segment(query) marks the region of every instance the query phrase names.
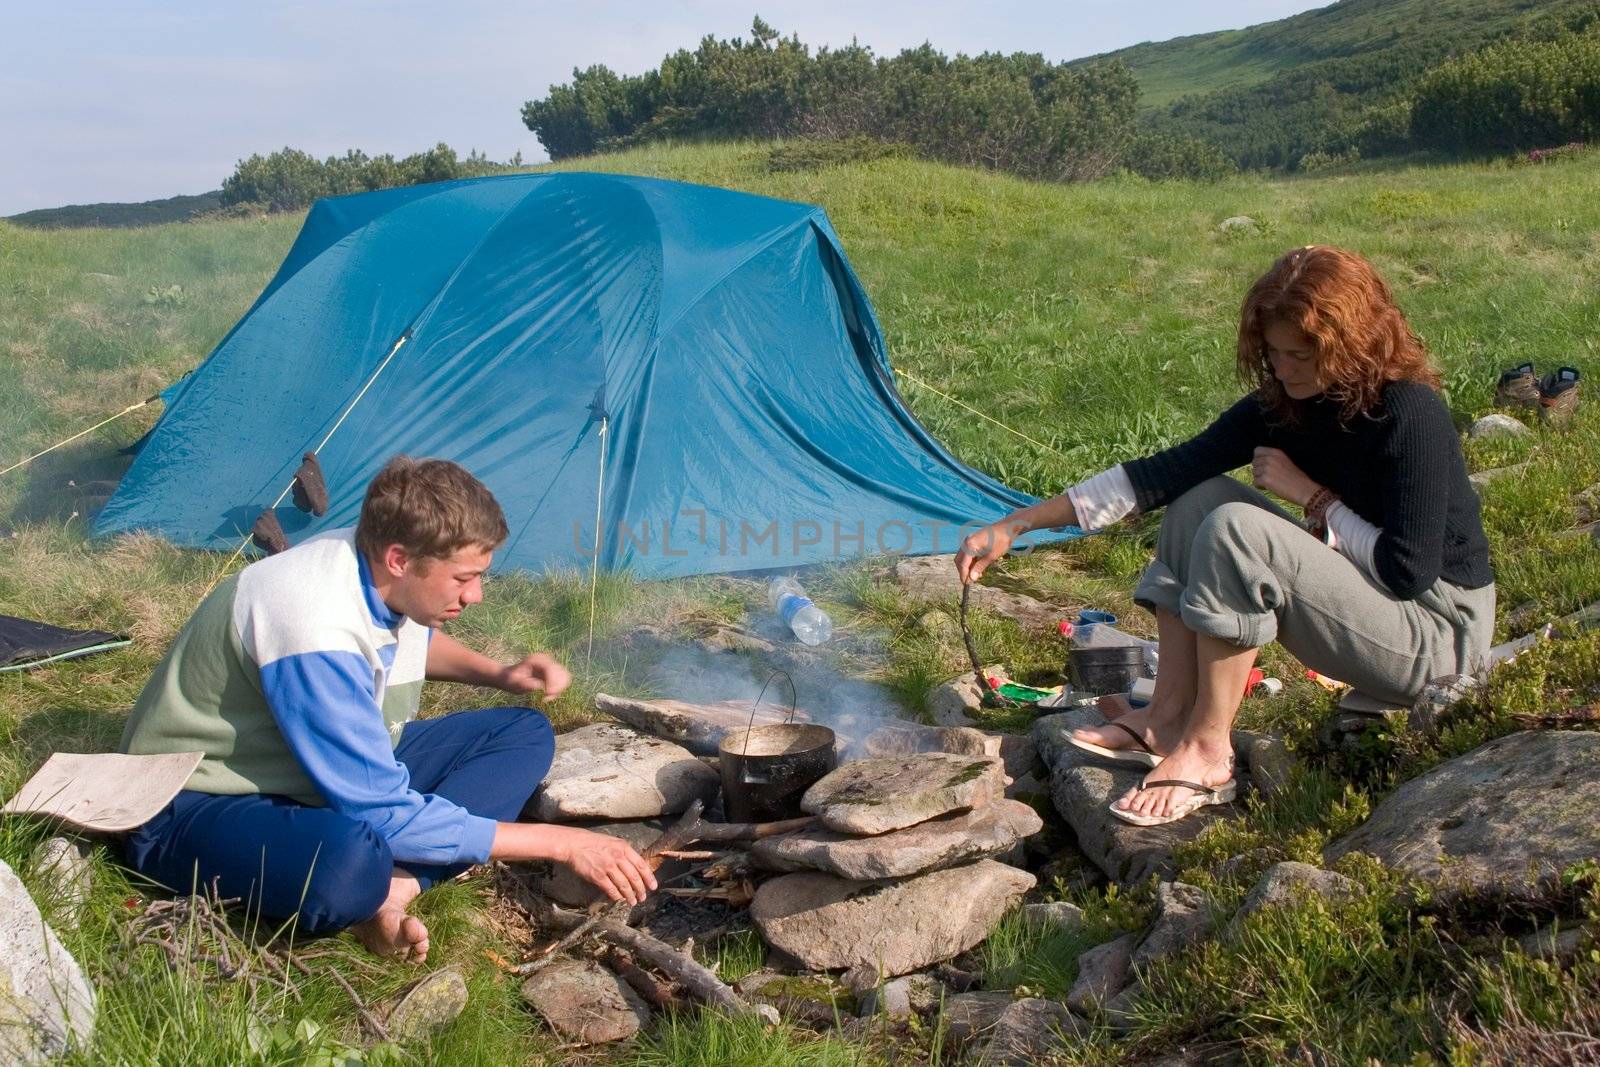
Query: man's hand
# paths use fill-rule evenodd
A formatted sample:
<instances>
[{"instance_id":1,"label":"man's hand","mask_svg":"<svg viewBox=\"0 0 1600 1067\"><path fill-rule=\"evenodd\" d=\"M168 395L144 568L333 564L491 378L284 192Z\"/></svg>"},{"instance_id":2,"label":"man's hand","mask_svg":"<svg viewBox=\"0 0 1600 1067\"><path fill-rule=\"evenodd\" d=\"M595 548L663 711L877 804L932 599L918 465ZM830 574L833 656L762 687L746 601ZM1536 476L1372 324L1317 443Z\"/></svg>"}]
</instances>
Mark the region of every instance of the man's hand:
<instances>
[{"instance_id":1,"label":"man's hand","mask_svg":"<svg viewBox=\"0 0 1600 1067\"><path fill-rule=\"evenodd\" d=\"M965 584L976 582L990 565L1005 555L1017 537L1026 530L1026 523L1009 518L992 524L977 531L966 538L955 556L955 563L961 582Z\"/></svg>"},{"instance_id":2,"label":"man's hand","mask_svg":"<svg viewBox=\"0 0 1600 1067\"><path fill-rule=\"evenodd\" d=\"M504 667L497 683L500 688L513 694L524 694L543 689L547 698L558 697L571 683L571 675L559 662L546 653L531 653L516 663Z\"/></svg>"},{"instance_id":3,"label":"man's hand","mask_svg":"<svg viewBox=\"0 0 1600 1067\"><path fill-rule=\"evenodd\" d=\"M1273 448L1259 447L1254 450L1252 465L1252 474L1254 485L1294 504L1304 506L1321 487L1301 471L1283 451Z\"/></svg>"},{"instance_id":4,"label":"man's hand","mask_svg":"<svg viewBox=\"0 0 1600 1067\"><path fill-rule=\"evenodd\" d=\"M612 901L625 901L631 905L642 903L650 891L657 889L657 883L647 861L626 841L604 834L572 827L547 827L560 832L555 859L571 868L578 876L602 890Z\"/></svg>"}]
</instances>

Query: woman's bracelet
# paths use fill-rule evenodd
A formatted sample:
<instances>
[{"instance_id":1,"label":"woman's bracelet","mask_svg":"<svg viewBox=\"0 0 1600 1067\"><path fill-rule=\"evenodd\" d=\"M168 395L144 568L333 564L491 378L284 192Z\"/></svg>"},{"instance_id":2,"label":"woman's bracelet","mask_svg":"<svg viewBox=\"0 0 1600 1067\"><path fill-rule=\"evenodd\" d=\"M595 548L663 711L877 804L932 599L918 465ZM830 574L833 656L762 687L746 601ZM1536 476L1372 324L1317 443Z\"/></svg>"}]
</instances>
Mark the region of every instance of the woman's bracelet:
<instances>
[{"instance_id":1,"label":"woman's bracelet","mask_svg":"<svg viewBox=\"0 0 1600 1067\"><path fill-rule=\"evenodd\" d=\"M1337 495L1331 490L1325 487L1319 487L1303 507L1306 517L1317 526L1322 527L1326 525L1326 513L1331 504L1338 500Z\"/></svg>"}]
</instances>

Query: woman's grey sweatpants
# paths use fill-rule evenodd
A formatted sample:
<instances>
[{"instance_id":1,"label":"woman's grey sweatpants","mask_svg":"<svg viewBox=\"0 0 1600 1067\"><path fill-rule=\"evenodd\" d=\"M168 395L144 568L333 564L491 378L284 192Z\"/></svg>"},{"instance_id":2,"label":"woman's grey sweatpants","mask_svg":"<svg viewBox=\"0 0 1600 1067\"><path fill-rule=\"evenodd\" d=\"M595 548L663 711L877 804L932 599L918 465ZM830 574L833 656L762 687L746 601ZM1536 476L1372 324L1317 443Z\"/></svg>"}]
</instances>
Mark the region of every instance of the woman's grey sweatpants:
<instances>
[{"instance_id":1,"label":"woman's grey sweatpants","mask_svg":"<svg viewBox=\"0 0 1600 1067\"><path fill-rule=\"evenodd\" d=\"M1180 616L1186 627L1239 647L1259 647L1275 639L1307 666L1378 699L1409 704L1432 678L1482 669L1494 626L1495 588L1463 589L1441 579L1417 599L1401 600L1383 588L1341 553L1322 543L1260 492L1221 475L1198 485L1168 505L1160 528L1155 559L1136 586L1135 601L1152 610L1163 609Z\"/></svg>"}]
</instances>

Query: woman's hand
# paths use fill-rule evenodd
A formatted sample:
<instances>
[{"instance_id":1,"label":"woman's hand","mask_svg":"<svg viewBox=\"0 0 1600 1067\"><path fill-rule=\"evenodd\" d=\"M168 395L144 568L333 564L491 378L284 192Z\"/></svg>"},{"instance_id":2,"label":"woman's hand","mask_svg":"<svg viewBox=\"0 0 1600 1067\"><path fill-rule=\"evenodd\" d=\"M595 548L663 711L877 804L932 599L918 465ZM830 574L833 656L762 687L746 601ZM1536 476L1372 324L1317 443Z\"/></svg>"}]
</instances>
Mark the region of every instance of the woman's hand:
<instances>
[{"instance_id":1,"label":"woman's hand","mask_svg":"<svg viewBox=\"0 0 1600 1067\"><path fill-rule=\"evenodd\" d=\"M560 827L562 833L556 860L570 867L580 878L600 888L612 901L626 901L631 905L642 903L650 891L657 889L657 881L647 861L627 842L612 836L578 828Z\"/></svg>"},{"instance_id":2,"label":"woman's hand","mask_svg":"<svg viewBox=\"0 0 1600 1067\"><path fill-rule=\"evenodd\" d=\"M955 558L955 563L960 579L963 584L976 582L990 565L1004 556L1018 536L1027 531L1028 524L1011 516L975 532L965 539Z\"/></svg>"},{"instance_id":3,"label":"woman's hand","mask_svg":"<svg viewBox=\"0 0 1600 1067\"><path fill-rule=\"evenodd\" d=\"M509 693L524 694L542 689L547 698L554 698L566 689L571 681L571 675L557 660L545 653L533 653L524 657L521 661L504 667L498 680L498 687Z\"/></svg>"},{"instance_id":4,"label":"woman's hand","mask_svg":"<svg viewBox=\"0 0 1600 1067\"><path fill-rule=\"evenodd\" d=\"M1282 450L1273 448L1259 447L1254 450L1252 465L1252 475L1254 485L1296 505L1304 506L1321 487L1301 471Z\"/></svg>"}]
</instances>

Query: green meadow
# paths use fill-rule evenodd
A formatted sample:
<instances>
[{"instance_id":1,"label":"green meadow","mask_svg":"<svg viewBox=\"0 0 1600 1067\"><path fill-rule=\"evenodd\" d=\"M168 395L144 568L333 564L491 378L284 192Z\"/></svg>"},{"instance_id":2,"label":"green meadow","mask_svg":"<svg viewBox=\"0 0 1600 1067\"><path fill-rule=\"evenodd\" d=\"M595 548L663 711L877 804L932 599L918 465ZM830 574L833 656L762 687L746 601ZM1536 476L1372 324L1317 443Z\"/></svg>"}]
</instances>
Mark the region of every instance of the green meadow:
<instances>
[{"instance_id":1,"label":"green meadow","mask_svg":"<svg viewBox=\"0 0 1600 1067\"><path fill-rule=\"evenodd\" d=\"M1025 491L1051 495L1079 477L1190 436L1242 392L1233 368L1237 308L1249 283L1286 249L1314 242L1356 248L1376 264L1445 372L1449 404L1461 427L1488 411L1498 370L1528 360L1600 373L1600 152L1546 165L1480 164L1156 184L1126 178L1062 187L898 158L788 173L768 170L769 145L653 147L570 165L720 185L824 206L873 300L909 407L961 459ZM1594 870L1578 871L1543 911L1435 910L1372 864L1340 867L1370 890L1360 901L1286 908L1241 942L1200 946L1159 969L1131 1033L1102 1028L1075 1043L1064 1062L1113 1065L1196 1045L1248 1062L1508 1064L1539 1031L1593 1025L1600 996L1600 952L1565 968L1528 958L1507 939L1553 917L1600 913ZM939 1026L873 1028L854 1040L818 1036L793 1023L769 1031L684 1011L619 1050L564 1050L525 1007L497 959L517 959L524 948L493 909L487 873L427 895L420 909L435 935L429 966L462 967L473 995L465 1015L426 1044L365 1050L351 1002L325 969L336 968L367 1001L379 1001L417 973L369 960L349 941L320 945L324 974L258 988L170 971L157 947L133 945L129 925L148 889L133 883L99 850L93 897L73 925L60 901L41 902L100 989L100 1023L81 1063L372 1063L860 1064L950 1062ZM197 364L257 297L295 236L300 215L125 229L30 230L0 225L0 469L151 395ZM0 612L129 633L135 644L111 654L0 677L0 793L11 793L51 751L109 750L144 679L225 561L147 538L89 541L85 525L127 461L118 456L159 414L154 404L0 478ZM1393 786L1538 714L1600 700L1600 638L1554 640L1497 673L1472 708L1436 737L1379 730L1354 752L1324 750L1316 731L1331 702L1276 648L1264 660L1289 685L1281 697L1247 704L1246 725L1283 732L1302 761L1288 790L1186 848L1183 877L1229 907L1274 857L1320 861L1321 845L1358 822ZM617 639L643 624L688 639L762 608L758 583L715 576L655 584L602 575L592 657L587 575L559 574L538 580L501 574L458 630L466 641L499 655L532 645L558 651L580 677L549 710L559 729L587 721L596 691L643 691ZM1600 398L1590 392L1570 426L1466 446L1472 470L1528 464L1484 491L1484 512L1499 580L1499 640L1600 599L1600 549L1577 526L1575 494L1600 481ZM883 684L915 719L928 687L967 668L959 640L902 597L882 560L861 560L805 576L841 634L823 653L839 673ZM1117 890L1066 877L1041 886L1041 899L1073 899L1090 917L1083 934L1065 938L1007 919L983 952L986 983L1058 996L1072 980L1077 952L1146 920L1150 887ZM1154 543L1155 518L1008 563L989 577L1064 606L1106 606L1148 630L1127 596ZM974 627L986 657L1041 680L1061 667L1062 647L983 616ZM0 856L42 892L26 861L43 829L0 822ZM731 979L760 962L747 934L699 950ZM429 714L482 704L483 694L435 685Z\"/></svg>"}]
</instances>

